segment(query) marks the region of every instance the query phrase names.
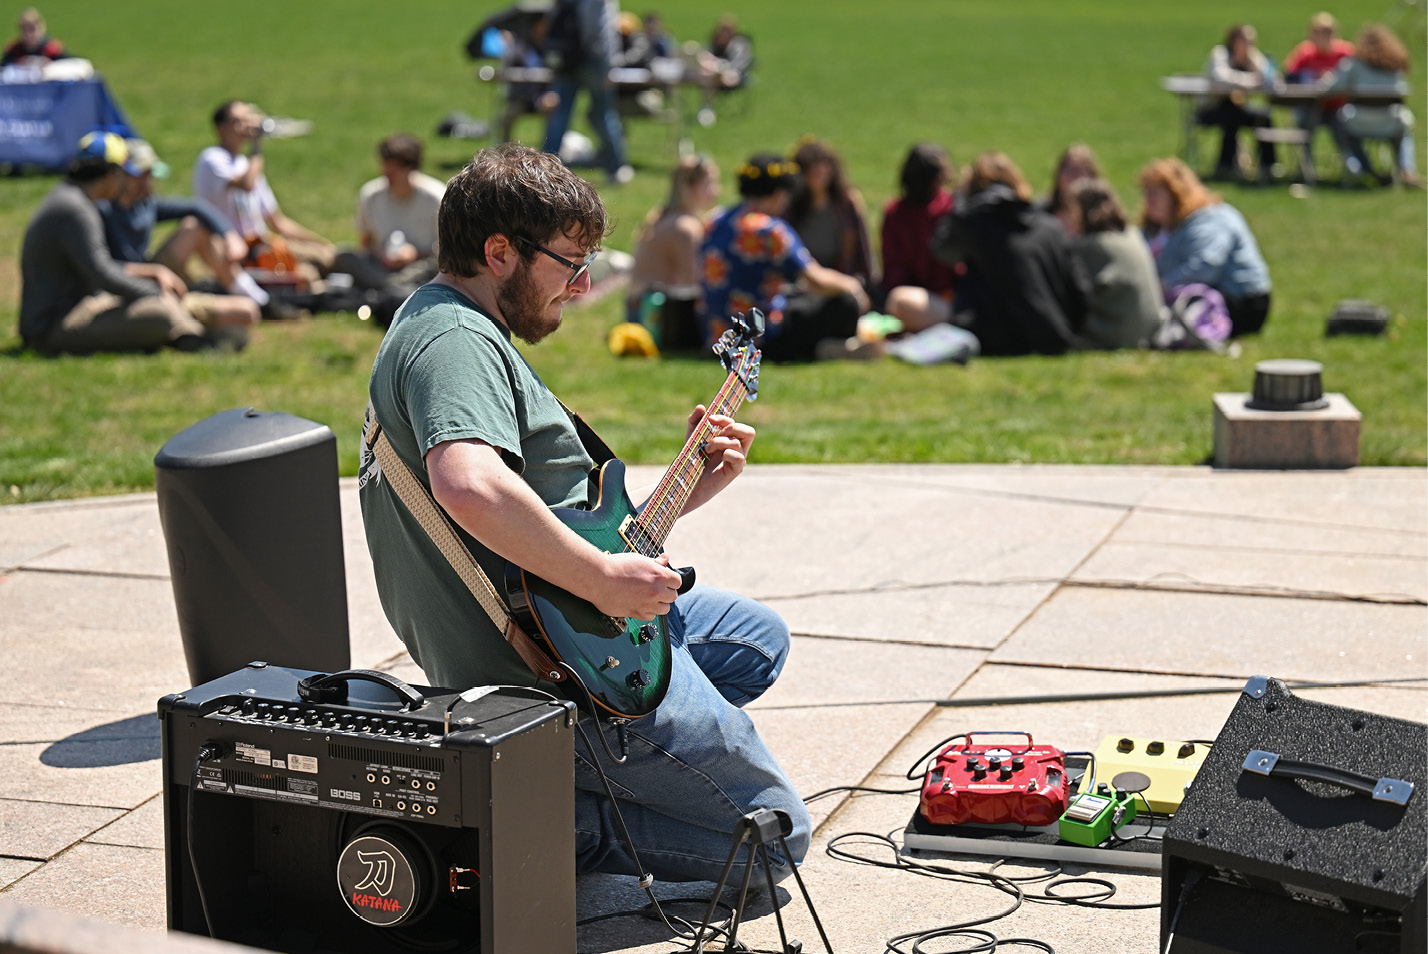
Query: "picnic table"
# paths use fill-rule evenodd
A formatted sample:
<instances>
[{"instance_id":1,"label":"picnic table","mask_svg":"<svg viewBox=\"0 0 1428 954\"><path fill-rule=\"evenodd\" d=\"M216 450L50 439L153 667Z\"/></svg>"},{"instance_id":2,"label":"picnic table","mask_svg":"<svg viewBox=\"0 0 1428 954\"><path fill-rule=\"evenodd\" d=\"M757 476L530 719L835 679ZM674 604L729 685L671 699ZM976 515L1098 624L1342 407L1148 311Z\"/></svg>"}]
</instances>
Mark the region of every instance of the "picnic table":
<instances>
[{"instance_id":1,"label":"picnic table","mask_svg":"<svg viewBox=\"0 0 1428 954\"><path fill-rule=\"evenodd\" d=\"M618 91L658 90L663 94L665 107L649 117L670 124L672 148L677 156L694 151L689 131L692 110L684 95L690 89L705 91L718 87L718 77L705 74L689 63L679 58L661 58L653 61L649 67L616 67L609 71L609 79ZM477 69L477 78L492 89L492 130L499 129L501 116L505 109L510 87L514 84L536 84L548 87L557 77L553 70L543 67L526 67L486 64Z\"/></svg>"},{"instance_id":2,"label":"picnic table","mask_svg":"<svg viewBox=\"0 0 1428 954\"><path fill-rule=\"evenodd\" d=\"M1297 110L1309 106L1316 106L1308 112L1315 122L1308 126L1271 127L1255 130L1256 139L1291 146L1298 150L1301 172L1307 183L1312 184L1316 177L1312 154L1312 143L1321 101L1331 100L1362 105L1384 106L1403 102L1404 97L1397 92L1378 90L1337 90L1328 92L1313 84L1277 83L1264 89L1247 91L1212 82L1206 75L1181 75L1161 77L1161 88L1175 95L1180 105L1182 130L1181 155L1192 168L1197 166L1198 152L1195 134L1197 110L1208 97L1230 95L1236 92L1263 99L1271 106Z\"/></svg>"}]
</instances>

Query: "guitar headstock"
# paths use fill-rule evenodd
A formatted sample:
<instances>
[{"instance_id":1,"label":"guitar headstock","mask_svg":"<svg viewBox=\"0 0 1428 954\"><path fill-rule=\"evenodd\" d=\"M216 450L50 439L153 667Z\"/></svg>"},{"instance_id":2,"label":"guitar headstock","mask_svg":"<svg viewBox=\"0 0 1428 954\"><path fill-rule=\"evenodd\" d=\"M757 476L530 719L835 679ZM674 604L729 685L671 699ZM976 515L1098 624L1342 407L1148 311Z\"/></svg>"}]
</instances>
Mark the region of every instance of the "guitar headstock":
<instances>
[{"instance_id":1,"label":"guitar headstock","mask_svg":"<svg viewBox=\"0 0 1428 954\"><path fill-rule=\"evenodd\" d=\"M713 346L713 351L727 371L738 376L747 391L746 400L755 400L757 395L758 372L761 353L755 346L755 339L763 333L765 322L764 314L756 307L745 313L734 313L729 319L731 326Z\"/></svg>"}]
</instances>

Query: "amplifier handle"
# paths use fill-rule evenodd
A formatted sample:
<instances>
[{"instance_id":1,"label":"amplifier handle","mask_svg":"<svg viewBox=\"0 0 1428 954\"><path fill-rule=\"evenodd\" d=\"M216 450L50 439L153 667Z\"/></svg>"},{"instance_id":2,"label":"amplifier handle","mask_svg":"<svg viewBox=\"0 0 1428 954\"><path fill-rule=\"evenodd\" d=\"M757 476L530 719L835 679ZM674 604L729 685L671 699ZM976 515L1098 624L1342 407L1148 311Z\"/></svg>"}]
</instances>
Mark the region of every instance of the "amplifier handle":
<instances>
[{"instance_id":1,"label":"amplifier handle","mask_svg":"<svg viewBox=\"0 0 1428 954\"><path fill-rule=\"evenodd\" d=\"M315 673L300 680L298 684L298 694L304 700L310 702L324 702L345 703L347 698L347 683L353 679L377 683L390 689L405 701L404 709L409 710L420 707L426 698L412 686L396 677L380 671L360 669L348 669L330 674Z\"/></svg>"},{"instance_id":2,"label":"amplifier handle","mask_svg":"<svg viewBox=\"0 0 1428 954\"><path fill-rule=\"evenodd\" d=\"M1376 779L1346 770L1318 763L1285 759L1276 754L1260 750L1250 750L1243 764L1242 770L1271 777L1310 780L1344 787L1374 799L1400 805L1406 805L1415 788L1414 782L1384 777Z\"/></svg>"}]
</instances>

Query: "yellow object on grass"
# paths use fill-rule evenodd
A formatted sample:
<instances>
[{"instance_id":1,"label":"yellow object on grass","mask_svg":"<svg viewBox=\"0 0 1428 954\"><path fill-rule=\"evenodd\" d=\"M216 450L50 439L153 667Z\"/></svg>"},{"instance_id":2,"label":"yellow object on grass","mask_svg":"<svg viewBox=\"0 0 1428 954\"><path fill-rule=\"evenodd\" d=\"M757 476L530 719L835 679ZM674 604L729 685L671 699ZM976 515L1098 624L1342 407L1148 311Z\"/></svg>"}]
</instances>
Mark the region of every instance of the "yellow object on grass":
<instances>
[{"instance_id":1,"label":"yellow object on grass","mask_svg":"<svg viewBox=\"0 0 1428 954\"><path fill-rule=\"evenodd\" d=\"M611 329L607 341L610 351L617 356L630 356L659 357L659 350L649 330L640 324L632 322L622 322Z\"/></svg>"}]
</instances>

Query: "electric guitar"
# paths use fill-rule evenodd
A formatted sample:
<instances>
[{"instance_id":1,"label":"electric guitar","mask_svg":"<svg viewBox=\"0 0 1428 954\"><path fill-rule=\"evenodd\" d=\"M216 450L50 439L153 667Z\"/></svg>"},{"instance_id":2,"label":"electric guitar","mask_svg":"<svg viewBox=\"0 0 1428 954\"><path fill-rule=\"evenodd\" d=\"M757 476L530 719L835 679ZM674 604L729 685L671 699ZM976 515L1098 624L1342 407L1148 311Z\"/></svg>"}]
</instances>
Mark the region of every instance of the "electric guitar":
<instances>
[{"instance_id":1,"label":"electric guitar","mask_svg":"<svg viewBox=\"0 0 1428 954\"><path fill-rule=\"evenodd\" d=\"M578 676L578 683L592 701L611 715L628 719L651 713L665 696L671 673L671 648L664 616L648 620L606 616L590 603L510 563L505 578L508 599L518 624ZM704 446L715 430L709 422L710 415L732 416L743 401L756 399L760 353L752 342L763 330L763 314L753 308L747 317L738 315L713 349L730 374L644 506L636 510L625 488L626 465L614 458L602 465L597 476L598 494L592 509L555 508L552 512L579 536L606 552L635 552L656 559L704 469ZM685 567L681 594L693 585L694 570Z\"/></svg>"}]
</instances>

